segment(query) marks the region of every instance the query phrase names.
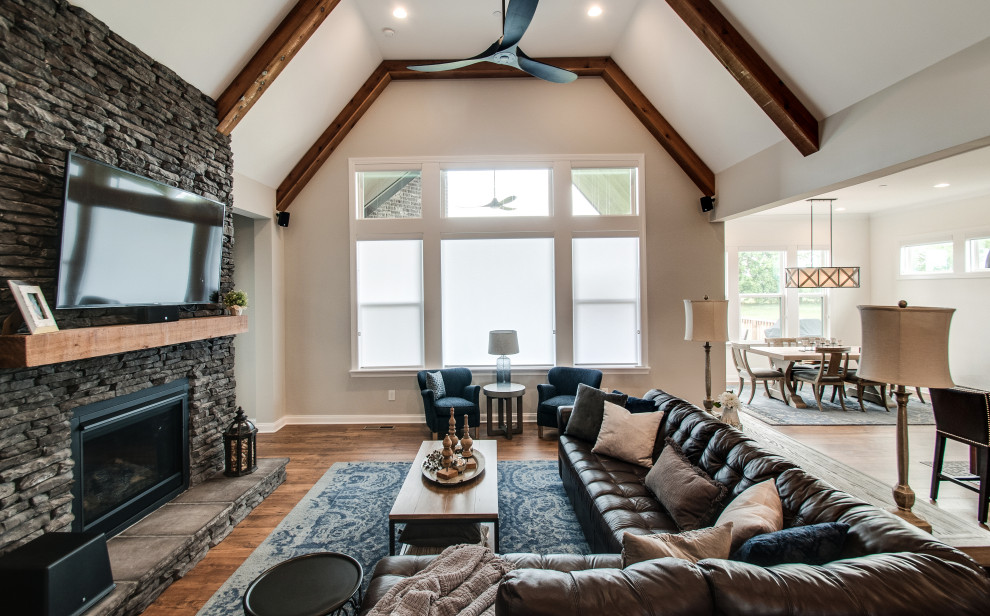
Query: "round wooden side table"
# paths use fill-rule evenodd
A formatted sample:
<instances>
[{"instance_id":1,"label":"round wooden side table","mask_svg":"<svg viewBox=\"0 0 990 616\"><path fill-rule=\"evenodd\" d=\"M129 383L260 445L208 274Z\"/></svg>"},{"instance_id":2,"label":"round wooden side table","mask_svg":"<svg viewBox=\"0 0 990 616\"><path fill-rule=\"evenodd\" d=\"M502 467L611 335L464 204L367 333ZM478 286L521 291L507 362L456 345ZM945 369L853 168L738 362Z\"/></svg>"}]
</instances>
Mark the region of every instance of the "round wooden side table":
<instances>
[{"instance_id":1,"label":"round wooden side table","mask_svg":"<svg viewBox=\"0 0 990 616\"><path fill-rule=\"evenodd\" d=\"M526 389L524 385L516 383L496 383L483 386L483 391L486 397L487 415L487 435L504 435L507 439L511 440L513 434L520 434L523 430L523 397ZM498 428L493 428L493 411L492 402L493 398L498 400ZM516 399L516 405L517 425L513 427L513 399Z\"/></svg>"},{"instance_id":2,"label":"round wooden side table","mask_svg":"<svg viewBox=\"0 0 990 616\"><path fill-rule=\"evenodd\" d=\"M326 616L337 612L346 605L350 604L357 610L361 602L360 589L363 579L363 569L355 559L347 555L333 552L317 552L292 558L270 568L256 578L248 588L243 597L243 608L246 616Z\"/></svg>"}]
</instances>

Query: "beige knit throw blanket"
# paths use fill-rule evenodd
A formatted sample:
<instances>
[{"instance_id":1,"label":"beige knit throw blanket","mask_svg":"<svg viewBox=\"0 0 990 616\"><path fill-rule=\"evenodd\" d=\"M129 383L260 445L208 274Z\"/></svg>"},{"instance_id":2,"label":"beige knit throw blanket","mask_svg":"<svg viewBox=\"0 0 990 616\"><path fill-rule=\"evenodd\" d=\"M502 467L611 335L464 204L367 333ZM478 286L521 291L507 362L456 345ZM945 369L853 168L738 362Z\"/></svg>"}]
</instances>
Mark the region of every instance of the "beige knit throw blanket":
<instances>
[{"instance_id":1,"label":"beige knit throw blanket","mask_svg":"<svg viewBox=\"0 0 990 616\"><path fill-rule=\"evenodd\" d=\"M477 545L459 545L448 547L431 563L421 571L396 583L367 615L370 616L492 616L499 582L505 574L513 568L512 564L495 555L490 549Z\"/></svg>"}]
</instances>

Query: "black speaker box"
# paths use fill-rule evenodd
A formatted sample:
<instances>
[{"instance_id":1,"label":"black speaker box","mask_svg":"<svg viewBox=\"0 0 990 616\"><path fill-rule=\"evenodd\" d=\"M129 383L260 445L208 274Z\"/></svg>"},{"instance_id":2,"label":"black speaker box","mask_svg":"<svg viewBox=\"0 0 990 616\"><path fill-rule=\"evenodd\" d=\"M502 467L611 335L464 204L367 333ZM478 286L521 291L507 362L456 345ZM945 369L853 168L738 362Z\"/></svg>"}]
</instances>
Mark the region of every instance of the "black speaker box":
<instances>
[{"instance_id":1,"label":"black speaker box","mask_svg":"<svg viewBox=\"0 0 990 616\"><path fill-rule=\"evenodd\" d=\"M167 306L148 306L139 308L138 315L138 321L141 323L151 323L170 322L179 320L180 308L176 305L169 305Z\"/></svg>"},{"instance_id":2,"label":"black speaker box","mask_svg":"<svg viewBox=\"0 0 990 616\"><path fill-rule=\"evenodd\" d=\"M289 218L290 214L289 212L281 211L282 212L277 212L276 219L278 225L282 227L287 227L289 223Z\"/></svg>"},{"instance_id":3,"label":"black speaker box","mask_svg":"<svg viewBox=\"0 0 990 616\"><path fill-rule=\"evenodd\" d=\"M713 210L715 206L715 198L711 196L705 196L700 199L701 206L702 212L709 212Z\"/></svg>"},{"instance_id":4,"label":"black speaker box","mask_svg":"<svg viewBox=\"0 0 990 616\"><path fill-rule=\"evenodd\" d=\"M0 557L0 594L3 598L3 613L24 616L79 616L112 591L114 587L105 536L101 533L83 532L79 533L47 533Z\"/></svg>"}]
</instances>

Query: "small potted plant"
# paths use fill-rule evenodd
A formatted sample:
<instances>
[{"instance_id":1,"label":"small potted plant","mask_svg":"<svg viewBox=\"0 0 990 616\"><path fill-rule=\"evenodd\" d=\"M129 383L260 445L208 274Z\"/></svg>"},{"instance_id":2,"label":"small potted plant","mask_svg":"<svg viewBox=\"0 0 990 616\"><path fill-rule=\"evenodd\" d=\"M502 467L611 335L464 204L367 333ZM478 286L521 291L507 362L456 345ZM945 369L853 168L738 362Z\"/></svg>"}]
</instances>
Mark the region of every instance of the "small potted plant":
<instances>
[{"instance_id":1,"label":"small potted plant","mask_svg":"<svg viewBox=\"0 0 990 616\"><path fill-rule=\"evenodd\" d=\"M224 307L228 310L229 314L236 316L240 316L248 305L248 301L247 294L241 290L231 290L224 295L222 300Z\"/></svg>"}]
</instances>

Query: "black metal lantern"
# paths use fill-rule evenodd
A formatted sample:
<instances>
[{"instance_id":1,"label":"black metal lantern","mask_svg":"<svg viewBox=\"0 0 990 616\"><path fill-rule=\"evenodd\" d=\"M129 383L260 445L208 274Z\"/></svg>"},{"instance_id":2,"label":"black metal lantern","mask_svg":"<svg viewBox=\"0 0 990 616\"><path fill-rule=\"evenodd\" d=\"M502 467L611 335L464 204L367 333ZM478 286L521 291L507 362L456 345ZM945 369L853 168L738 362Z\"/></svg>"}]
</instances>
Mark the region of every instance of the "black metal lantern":
<instances>
[{"instance_id":1,"label":"black metal lantern","mask_svg":"<svg viewBox=\"0 0 990 616\"><path fill-rule=\"evenodd\" d=\"M257 428L248 420L241 407L238 407L236 415L233 422L224 433L225 467L224 474L228 476L240 476L249 474L257 470L256 442Z\"/></svg>"}]
</instances>

